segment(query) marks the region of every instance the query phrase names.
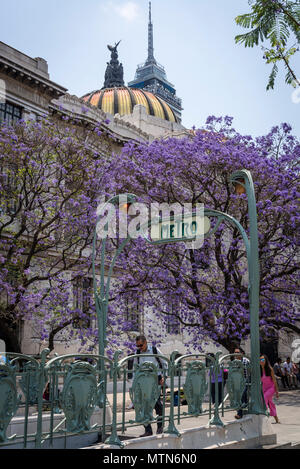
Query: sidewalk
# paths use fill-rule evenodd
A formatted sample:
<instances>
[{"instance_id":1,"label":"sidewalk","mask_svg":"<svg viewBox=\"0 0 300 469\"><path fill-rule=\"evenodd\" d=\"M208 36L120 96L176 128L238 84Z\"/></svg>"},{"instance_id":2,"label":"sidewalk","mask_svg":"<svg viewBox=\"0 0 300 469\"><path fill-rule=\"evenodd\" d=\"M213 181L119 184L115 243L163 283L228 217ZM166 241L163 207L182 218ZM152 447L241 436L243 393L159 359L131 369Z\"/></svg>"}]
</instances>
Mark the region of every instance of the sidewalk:
<instances>
[{"instance_id":1,"label":"sidewalk","mask_svg":"<svg viewBox=\"0 0 300 469\"><path fill-rule=\"evenodd\" d=\"M277 437L277 445L281 445L287 443L300 444L300 389L285 391L279 392L279 398L274 400L277 410L280 424L273 424L274 419L273 417L269 417ZM193 428L208 425L209 415L204 415L196 418L186 418L181 420L180 425L175 421L176 428L180 431L189 428ZM128 428L123 436L119 429L119 437L126 439L135 438L144 432L144 428L141 426L135 426L137 427ZM225 423L230 421L234 421L235 411L226 411L223 417L220 412L221 420ZM135 416L134 410L126 411L126 420L130 419L134 420ZM120 407L119 407L118 418L119 423L121 420ZM127 404L131 403L127 392L126 395ZM156 424L153 424L153 432L156 433ZM120 393L117 397L121 397Z\"/></svg>"},{"instance_id":2,"label":"sidewalk","mask_svg":"<svg viewBox=\"0 0 300 469\"><path fill-rule=\"evenodd\" d=\"M280 392L278 400L275 397L274 402L277 408L278 417L281 424L274 424L274 430L277 435L277 444L291 443L293 444L300 443L300 388L295 390L285 391Z\"/></svg>"}]
</instances>

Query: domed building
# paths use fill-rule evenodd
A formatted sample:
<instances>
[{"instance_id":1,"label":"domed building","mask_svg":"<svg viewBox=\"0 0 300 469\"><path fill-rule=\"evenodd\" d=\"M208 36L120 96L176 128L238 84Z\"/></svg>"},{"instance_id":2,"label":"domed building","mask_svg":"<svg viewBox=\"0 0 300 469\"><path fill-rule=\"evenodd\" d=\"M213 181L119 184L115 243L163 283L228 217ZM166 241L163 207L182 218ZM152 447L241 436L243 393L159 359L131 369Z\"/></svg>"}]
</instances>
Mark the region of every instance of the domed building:
<instances>
[{"instance_id":1,"label":"domed building","mask_svg":"<svg viewBox=\"0 0 300 469\"><path fill-rule=\"evenodd\" d=\"M143 135L143 139L147 135L146 141L150 141L156 138L166 138L172 135L183 136L189 132L181 125L181 99L177 97L175 88L167 79L164 67L158 64L154 57L153 40L153 27L151 17L151 3L149 3L148 44L148 57L144 64L137 67L135 79L125 86L123 75L123 65L119 62L117 48L120 42L112 46L107 46L111 53L111 59L107 66L105 73L104 84L102 88L85 94L80 100L89 107L87 108L100 111L106 115L110 121L110 127L116 135L125 131L126 123L131 126L131 130L138 129Z\"/></svg>"},{"instance_id":2,"label":"domed building","mask_svg":"<svg viewBox=\"0 0 300 469\"><path fill-rule=\"evenodd\" d=\"M114 115L118 114L122 117L123 116L132 114L135 106L140 105L144 106L147 114L170 122L178 122L178 119L170 106L162 99L151 92L139 89L122 86L123 87L110 87L89 93L83 97L83 101L96 107L109 114Z\"/></svg>"},{"instance_id":3,"label":"domed building","mask_svg":"<svg viewBox=\"0 0 300 469\"><path fill-rule=\"evenodd\" d=\"M181 100L177 98L175 90L167 80L162 66L158 65L152 54L148 54L148 58L143 66L138 66L135 79L126 86L123 77L123 65L119 62L117 48L120 42L112 46L107 46L111 53L111 58L106 67L103 88L89 92L80 98L66 94L59 99L51 102L57 111L60 107L74 115L95 124L106 121L108 129L121 141L131 139L149 142L157 138L167 138L171 136L177 136L181 137L189 133L181 123Z\"/></svg>"}]
</instances>

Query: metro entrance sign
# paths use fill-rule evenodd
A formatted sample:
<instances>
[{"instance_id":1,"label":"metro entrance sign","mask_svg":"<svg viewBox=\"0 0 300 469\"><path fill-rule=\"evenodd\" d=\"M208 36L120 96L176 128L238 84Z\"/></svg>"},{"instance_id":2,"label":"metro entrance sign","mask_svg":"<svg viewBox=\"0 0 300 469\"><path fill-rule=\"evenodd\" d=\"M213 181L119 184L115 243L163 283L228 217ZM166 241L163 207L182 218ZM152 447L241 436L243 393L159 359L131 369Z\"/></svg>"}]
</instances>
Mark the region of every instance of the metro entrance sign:
<instances>
[{"instance_id":1,"label":"metro entrance sign","mask_svg":"<svg viewBox=\"0 0 300 469\"><path fill-rule=\"evenodd\" d=\"M260 354L259 333L259 286L260 280L259 267L257 218L255 193L253 181L250 171L244 169L233 172L230 177L230 182L235 188L236 194L246 194L248 204L249 238L245 230L235 218L223 212L211 209L205 209L199 225L193 214L188 221L177 216L172 220L171 218L153 221L142 227L140 233L147 242L152 245L184 241L192 241L213 235L221 226L223 222L233 226L240 234L243 240L246 252L248 271L249 313L251 348L251 397L249 407L249 413L258 414L266 414L266 409L262 395L259 358ZM94 294L98 323L99 345L99 355L104 358L105 349L107 344L106 333L110 286L113 268L119 255L132 238L128 234L126 239L122 240L108 266L105 261L106 245L106 238L102 239L100 266L100 287L98 289L95 268L97 225L101 217L97 217L93 246L93 272ZM136 202L137 198L134 194L121 194L112 197L106 204L112 204L116 206L126 199L128 206ZM121 443L115 432L110 439L110 443L120 445ZM215 414L210 423L216 425L221 425L215 408ZM114 428L116 428L116 396L114 395ZM146 233L151 226L152 239L149 239ZM210 218L214 218L216 222L210 229ZM168 433L176 433L176 430L169 429ZM170 409L173 413L173 405Z\"/></svg>"},{"instance_id":2,"label":"metro entrance sign","mask_svg":"<svg viewBox=\"0 0 300 469\"><path fill-rule=\"evenodd\" d=\"M157 244L161 243L185 241L190 241L199 238L204 237L204 235L210 231L210 219L201 215L187 214L183 216L179 216L172 218L163 219L158 222L151 224L151 240Z\"/></svg>"}]
</instances>

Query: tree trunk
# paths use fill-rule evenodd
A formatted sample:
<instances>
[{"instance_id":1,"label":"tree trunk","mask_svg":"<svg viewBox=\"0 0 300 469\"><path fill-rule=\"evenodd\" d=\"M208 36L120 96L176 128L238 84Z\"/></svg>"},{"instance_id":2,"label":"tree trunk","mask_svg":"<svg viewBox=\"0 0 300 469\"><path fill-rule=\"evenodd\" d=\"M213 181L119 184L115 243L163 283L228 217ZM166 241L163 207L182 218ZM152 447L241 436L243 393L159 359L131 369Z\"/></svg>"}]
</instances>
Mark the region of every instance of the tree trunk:
<instances>
[{"instance_id":1,"label":"tree trunk","mask_svg":"<svg viewBox=\"0 0 300 469\"><path fill-rule=\"evenodd\" d=\"M240 342L239 342L236 340L231 340L230 337L226 337L222 339L220 339L218 340L219 344L226 348L230 354L234 353L234 349L240 347Z\"/></svg>"}]
</instances>

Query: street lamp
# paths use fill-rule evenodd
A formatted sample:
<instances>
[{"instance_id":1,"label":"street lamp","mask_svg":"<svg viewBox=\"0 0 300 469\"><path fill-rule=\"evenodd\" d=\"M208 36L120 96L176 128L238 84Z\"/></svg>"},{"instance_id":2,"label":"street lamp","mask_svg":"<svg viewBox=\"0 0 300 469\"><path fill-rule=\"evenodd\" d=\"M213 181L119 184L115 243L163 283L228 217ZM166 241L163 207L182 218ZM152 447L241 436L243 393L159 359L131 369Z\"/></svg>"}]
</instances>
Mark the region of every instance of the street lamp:
<instances>
[{"instance_id":1,"label":"street lamp","mask_svg":"<svg viewBox=\"0 0 300 469\"><path fill-rule=\"evenodd\" d=\"M259 342L259 273L258 240L257 219L255 193L251 173L247 170L243 169L233 173L230 178L230 182L235 186L235 190L238 195L247 194L249 223L250 234L248 239L247 234L239 222L233 217L225 213L216 210L208 209L204 209L204 215L218 218L215 226L209 231L205 233L206 237L215 233L223 220L227 221L238 229L242 237L246 250L248 266L249 280L250 327L251 347L251 370L252 368L251 400L249 408L250 413L259 414L265 414L265 407L261 391L260 369L259 358L260 351ZM100 291L97 287L95 268L97 226L96 224L93 246L93 269L94 291L96 309L98 324L99 350L99 355L104 357L106 342L106 333L110 283L112 272L117 258L131 238L128 234L117 249L109 267L105 282L105 265L106 237L102 240L100 274ZM102 213L109 204L118 205L120 209L128 213L129 206L136 201L137 197L133 194L121 194L113 197L106 202L102 207ZM153 241L147 238L141 229L141 234L147 242L153 245L167 243L172 240L165 240ZM178 238L171 241L183 241L183 239ZM101 216L100 214L97 219L97 224Z\"/></svg>"},{"instance_id":2,"label":"street lamp","mask_svg":"<svg viewBox=\"0 0 300 469\"><path fill-rule=\"evenodd\" d=\"M247 249L249 281L248 293L249 291L250 315L250 327L251 349L251 393L250 412L256 414L265 413L265 407L261 390L261 382L259 358L260 354L259 329L259 300L260 278L259 265L258 242L258 236L257 217L255 193L252 177L250 171L243 169L244 170L235 171L231 176L230 180L234 186L237 195L246 194L248 203L249 231L249 253Z\"/></svg>"},{"instance_id":3,"label":"street lamp","mask_svg":"<svg viewBox=\"0 0 300 469\"><path fill-rule=\"evenodd\" d=\"M105 260L107 235L102 239L100 273L100 289L98 288L97 283L95 267L96 253L97 230L97 226L102 216L109 205L118 206L120 210L128 212L129 206L136 201L137 197L133 194L128 194L126 193L113 196L105 203L98 210L99 215L97 216L96 227L94 235L92 257L93 279L94 293L98 327L98 348L100 356L104 356L105 349L107 344L106 334L107 326L107 317L109 298L110 283L113 269L118 256L130 239L129 235L124 239L118 248L109 266L105 282ZM112 213L106 220L106 226L107 228L112 217Z\"/></svg>"},{"instance_id":4,"label":"street lamp","mask_svg":"<svg viewBox=\"0 0 300 469\"><path fill-rule=\"evenodd\" d=\"M237 195L241 195L246 193L245 185L245 181L244 178L238 178L234 180L233 184L235 188L235 192Z\"/></svg>"}]
</instances>

